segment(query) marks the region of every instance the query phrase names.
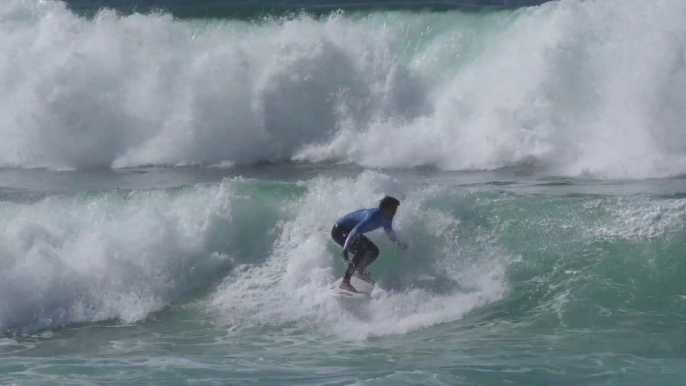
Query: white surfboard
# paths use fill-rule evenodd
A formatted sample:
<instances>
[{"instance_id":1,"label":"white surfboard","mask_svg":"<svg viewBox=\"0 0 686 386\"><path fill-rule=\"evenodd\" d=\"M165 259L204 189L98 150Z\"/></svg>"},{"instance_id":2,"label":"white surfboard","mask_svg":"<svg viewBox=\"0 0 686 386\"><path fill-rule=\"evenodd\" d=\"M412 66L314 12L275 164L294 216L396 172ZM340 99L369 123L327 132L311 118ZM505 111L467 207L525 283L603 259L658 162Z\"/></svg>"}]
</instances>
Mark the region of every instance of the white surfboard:
<instances>
[{"instance_id":1,"label":"white surfboard","mask_svg":"<svg viewBox=\"0 0 686 386\"><path fill-rule=\"evenodd\" d=\"M361 299L369 297L375 286L375 282L373 280L370 282L362 279L356 276L352 276L350 283L358 292L353 292L341 289L340 286L342 282L343 278L340 278L335 282L331 285L330 289L333 296L341 298Z\"/></svg>"}]
</instances>

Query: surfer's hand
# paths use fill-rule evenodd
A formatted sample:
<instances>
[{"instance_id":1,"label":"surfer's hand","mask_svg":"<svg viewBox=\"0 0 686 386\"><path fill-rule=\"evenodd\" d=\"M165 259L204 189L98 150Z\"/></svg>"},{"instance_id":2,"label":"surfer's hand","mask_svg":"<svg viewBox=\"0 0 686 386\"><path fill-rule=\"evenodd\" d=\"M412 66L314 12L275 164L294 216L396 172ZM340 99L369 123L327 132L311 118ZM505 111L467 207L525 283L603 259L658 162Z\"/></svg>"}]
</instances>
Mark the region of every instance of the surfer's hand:
<instances>
[{"instance_id":1,"label":"surfer's hand","mask_svg":"<svg viewBox=\"0 0 686 386\"><path fill-rule=\"evenodd\" d=\"M342 251L341 255L344 259L347 263L349 259L348 255L348 251L347 250L343 250L343 253Z\"/></svg>"}]
</instances>

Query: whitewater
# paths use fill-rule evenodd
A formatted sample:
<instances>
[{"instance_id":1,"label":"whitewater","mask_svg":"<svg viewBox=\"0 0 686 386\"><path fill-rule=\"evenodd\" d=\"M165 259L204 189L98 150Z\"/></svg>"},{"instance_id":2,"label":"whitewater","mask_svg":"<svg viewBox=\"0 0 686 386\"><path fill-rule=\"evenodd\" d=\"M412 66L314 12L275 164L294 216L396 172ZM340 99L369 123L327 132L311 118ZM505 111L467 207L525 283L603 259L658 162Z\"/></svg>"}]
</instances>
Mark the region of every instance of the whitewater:
<instances>
[{"instance_id":1,"label":"whitewater","mask_svg":"<svg viewBox=\"0 0 686 386\"><path fill-rule=\"evenodd\" d=\"M686 259L686 114L686 3L675 0L562 0L536 5L470 9L456 7L422 8L411 2L384 6L307 1L291 12L265 12L266 3L212 2L209 14L168 1L134 3L116 0L99 3L5 0L0 11L0 385L247 385L680 385L686 375ZM385 194L402 201L393 226L411 248L401 252L380 232L368 234L382 252L369 271L379 284L368 301L335 300L325 290L346 270L338 247L330 238L331 225L348 211L375 206Z\"/></svg>"},{"instance_id":2,"label":"whitewater","mask_svg":"<svg viewBox=\"0 0 686 386\"><path fill-rule=\"evenodd\" d=\"M253 21L233 20L177 20L167 13L123 16L106 9L88 19L71 12L63 2L10 0L0 9L0 48L5 54L1 63L0 166L15 168L85 169L147 165L208 164L290 160L344 162L379 168L427 166L449 171L492 170L522 163L535 165L544 174L606 178L643 178L677 176L686 172L684 157L686 143L682 131L685 77L684 54L686 4L676 0L651 3L640 1L561 1L518 10L487 13L422 13L386 12L347 16L340 12L317 18L305 15Z\"/></svg>"}]
</instances>

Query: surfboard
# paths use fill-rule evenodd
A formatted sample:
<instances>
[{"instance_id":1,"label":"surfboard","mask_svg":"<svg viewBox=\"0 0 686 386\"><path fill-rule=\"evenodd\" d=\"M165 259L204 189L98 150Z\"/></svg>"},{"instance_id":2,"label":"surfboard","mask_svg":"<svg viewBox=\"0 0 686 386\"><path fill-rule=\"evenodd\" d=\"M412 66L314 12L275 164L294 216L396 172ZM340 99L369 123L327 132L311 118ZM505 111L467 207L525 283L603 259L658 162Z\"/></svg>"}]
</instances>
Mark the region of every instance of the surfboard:
<instances>
[{"instance_id":1,"label":"surfboard","mask_svg":"<svg viewBox=\"0 0 686 386\"><path fill-rule=\"evenodd\" d=\"M373 290L375 286L375 282L373 280L369 281L364 280L361 278L354 275L351 279L351 285L359 292L353 292L341 289L340 286L342 282L343 278L341 277L331 285L330 289L333 296L341 298L361 299L368 298Z\"/></svg>"}]
</instances>

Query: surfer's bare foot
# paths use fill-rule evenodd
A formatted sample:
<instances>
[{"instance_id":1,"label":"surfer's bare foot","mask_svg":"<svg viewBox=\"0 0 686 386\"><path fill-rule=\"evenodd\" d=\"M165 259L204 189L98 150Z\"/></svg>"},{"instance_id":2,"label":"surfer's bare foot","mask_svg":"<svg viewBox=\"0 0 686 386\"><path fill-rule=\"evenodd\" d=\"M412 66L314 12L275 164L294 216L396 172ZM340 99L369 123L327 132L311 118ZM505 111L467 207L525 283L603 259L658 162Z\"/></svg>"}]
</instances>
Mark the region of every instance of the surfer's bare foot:
<instances>
[{"instance_id":1,"label":"surfer's bare foot","mask_svg":"<svg viewBox=\"0 0 686 386\"><path fill-rule=\"evenodd\" d=\"M341 289L346 290L352 292L359 292L349 283L341 283L340 288Z\"/></svg>"}]
</instances>

